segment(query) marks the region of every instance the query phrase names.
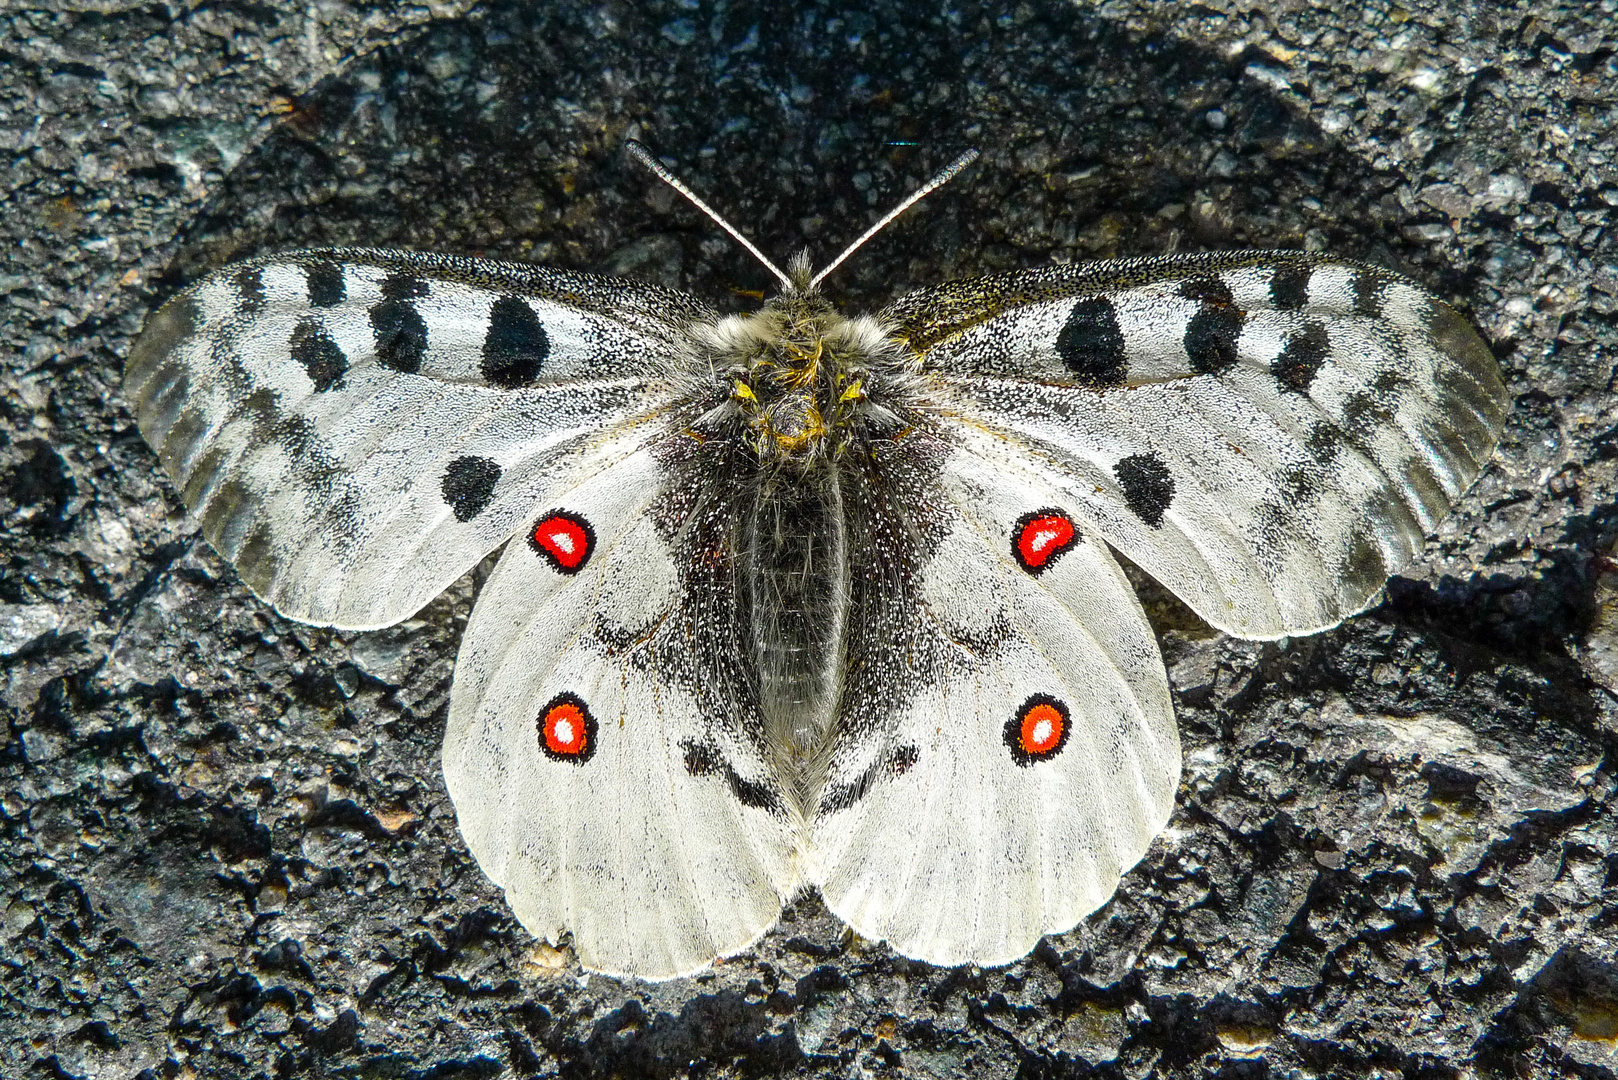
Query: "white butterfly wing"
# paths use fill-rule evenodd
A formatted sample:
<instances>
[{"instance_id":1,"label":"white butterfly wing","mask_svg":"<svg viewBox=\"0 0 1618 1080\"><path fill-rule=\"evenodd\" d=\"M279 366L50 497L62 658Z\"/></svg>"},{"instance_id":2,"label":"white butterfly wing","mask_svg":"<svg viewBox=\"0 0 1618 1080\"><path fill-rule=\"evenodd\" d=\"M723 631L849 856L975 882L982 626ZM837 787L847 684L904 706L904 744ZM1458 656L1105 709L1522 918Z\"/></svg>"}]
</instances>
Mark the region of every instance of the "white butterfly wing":
<instances>
[{"instance_id":1,"label":"white butterfly wing","mask_svg":"<svg viewBox=\"0 0 1618 1080\"><path fill-rule=\"evenodd\" d=\"M445 776L467 844L530 933L555 941L568 930L581 963L590 970L658 979L688 974L747 947L776 922L783 902L798 889L798 820L768 764L751 681L743 674L732 579L712 571L728 562L728 522L705 512L682 516L680 492L655 454L627 438L616 447L622 462L555 497L536 517L536 532L514 538L485 584L462 641L443 752ZM550 553L533 536L561 538L563 547Z\"/></svg>"},{"instance_id":2,"label":"white butterfly wing","mask_svg":"<svg viewBox=\"0 0 1618 1080\"><path fill-rule=\"evenodd\" d=\"M1251 639L1315 632L1365 608L1390 575L1404 565L1491 455L1507 399L1492 354L1459 315L1418 286L1384 271L1299 253L1265 252L1127 261L954 283L907 296L885 313L947 389L962 419L1008 429L1031 441L1045 459L1044 476L1103 537L1218 627Z\"/></svg>"},{"instance_id":3,"label":"white butterfly wing","mask_svg":"<svg viewBox=\"0 0 1618 1080\"><path fill-rule=\"evenodd\" d=\"M1263 253L1131 261L959 282L904 297L882 316L919 358L939 437L951 447L929 484L912 485L865 518L851 499L850 537L883 536L854 568L847 675L823 798L813 827L813 874L831 909L862 933L931 963L1003 963L1025 954L1041 934L1068 929L1107 897L1168 819L1179 772L1177 734L1156 640L1106 544L1115 545L1217 626L1251 638L1318 631L1363 608L1476 476L1494 447L1506 397L1492 356L1463 319L1417 286L1381 271L1300 254ZM927 457L916 434L901 455L914 467Z\"/></svg>"},{"instance_id":4,"label":"white butterfly wing","mask_svg":"<svg viewBox=\"0 0 1618 1080\"><path fill-rule=\"evenodd\" d=\"M900 499L872 498L877 518L905 518L855 558L850 658L829 775L813 831L813 873L829 908L865 937L887 941L903 955L939 964L1002 964L1025 955L1043 934L1065 931L1113 894L1121 874L1138 861L1170 815L1180 767L1178 740L1162 660L1136 596L1102 541L1073 527L1057 493L1014 442L990 433L957 430L932 482ZM887 573L879 569L894 544L904 549ZM853 537L879 535L857 526Z\"/></svg>"},{"instance_id":5,"label":"white butterfly wing","mask_svg":"<svg viewBox=\"0 0 1618 1080\"><path fill-rule=\"evenodd\" d=\"M509 536L548 491L604 467L591 436L634 413L653 409L663 392L656 372L671 365L677 328L708 313L697 301L669 290L515 264L363 249L333 249L295 253L232 266L184 292L155 314L129 356L124 383L140 427L215 548L234 564L253 591L292 619L357 629L388 625L412 614Z\"/></svg>"}]
</instances>

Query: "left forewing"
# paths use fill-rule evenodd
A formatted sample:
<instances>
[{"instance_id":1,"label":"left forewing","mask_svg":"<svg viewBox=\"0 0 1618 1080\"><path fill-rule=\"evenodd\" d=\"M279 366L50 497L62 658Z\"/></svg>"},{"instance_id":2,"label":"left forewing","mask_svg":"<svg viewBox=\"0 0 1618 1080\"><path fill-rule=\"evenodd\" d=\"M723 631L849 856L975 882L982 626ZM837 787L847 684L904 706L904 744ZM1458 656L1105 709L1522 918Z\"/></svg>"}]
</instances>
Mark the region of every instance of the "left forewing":
<instances>
[{"instance_id":1,"label":"left forewing","mask_svg":"<svg viewBox=\"0 0 1618 1080\"><path fill-rule=\"evenodd\" d=\"M677 365L681 326L707 315L700 303L668 290L515 264L363 249L332 249L294 253L228 266L173 299L151 318L128 359L124 385L139 425L210 541L255 592L291 618L358 629L386 625L408 616L510 535L549 489L605 466L593 437L627 418L655 413L662 383Z\"/></svg>"}]
</instances>

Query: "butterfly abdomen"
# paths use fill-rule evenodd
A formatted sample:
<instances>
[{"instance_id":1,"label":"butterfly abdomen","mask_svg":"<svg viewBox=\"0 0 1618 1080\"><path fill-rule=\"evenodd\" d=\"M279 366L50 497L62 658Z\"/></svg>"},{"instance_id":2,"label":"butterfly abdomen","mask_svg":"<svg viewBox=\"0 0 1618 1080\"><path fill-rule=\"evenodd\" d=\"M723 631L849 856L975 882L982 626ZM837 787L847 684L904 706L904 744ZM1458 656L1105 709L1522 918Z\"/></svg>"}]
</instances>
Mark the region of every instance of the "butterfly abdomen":
<instances>
[{"instance_id":1,"label":"butterfly abdomen","mask_svg":"<svg viewBox=\"0 0 1618 1080\"><path fill-rule=\"evenodd\" d=\"M756 665L760 708L772 745L782 750L791 774L800 774L829 729L839 687L847 604L847 562L839 476L833 464L823 461L788 483L778 473L762 479L751 491L751 505L740 523L740 594L746 598L746 627Z\"/></svg>"},{"instance_id":2,"label":"butterfly abdomen","mask_svg":"<svg viewBox=\"0 0 1618 1080\"><path fill-rule=\"evenodd\" d=\"M903 357L874 320L842 316L813 291L788 292L753 315L723 320L706 336L707 364L727 385L735 412L733 432L748 474L742 481L747 505L738 522L738 586L745 603L740 618L756 664L758 701L770 741L804 797L817 789L841 689L851 588L843 490L851 469L867 468L871 440L888 438L892 414L882 402L884 387L903 385Z\"/></svg>"}]
</instances>

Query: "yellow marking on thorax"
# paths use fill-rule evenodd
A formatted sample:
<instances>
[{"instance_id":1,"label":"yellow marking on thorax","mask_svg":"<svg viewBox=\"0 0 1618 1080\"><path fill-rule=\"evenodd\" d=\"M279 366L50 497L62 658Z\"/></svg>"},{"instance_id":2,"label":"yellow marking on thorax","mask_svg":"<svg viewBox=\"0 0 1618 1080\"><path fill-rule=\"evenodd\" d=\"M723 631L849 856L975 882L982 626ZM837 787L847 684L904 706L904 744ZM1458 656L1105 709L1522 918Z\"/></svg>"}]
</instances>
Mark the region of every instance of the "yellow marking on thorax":
<instances>
[{"instance_id":1,"label":"yellow marking on thorax","mask_svg":"<svg viewBox=\"0 0 1618 1080\"><path fill-rule=\"evenodd\" d=\"M752 340L733 353L731 399L745 417L758 457L780 464L807 464L830 452L866 397L862 350L846 341L845 320L814 299L798 302L788 299L759 313L751 322Z\"/></svg>"}]
</instances>

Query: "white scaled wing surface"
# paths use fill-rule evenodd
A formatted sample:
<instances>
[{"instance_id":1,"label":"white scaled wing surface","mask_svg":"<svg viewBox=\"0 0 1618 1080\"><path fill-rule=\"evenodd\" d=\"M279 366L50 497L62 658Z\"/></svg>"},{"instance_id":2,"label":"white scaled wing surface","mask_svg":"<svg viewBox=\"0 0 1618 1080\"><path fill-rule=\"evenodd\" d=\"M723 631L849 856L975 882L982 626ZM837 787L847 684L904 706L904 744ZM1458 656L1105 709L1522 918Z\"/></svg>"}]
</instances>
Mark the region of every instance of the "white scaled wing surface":
<instances>
[{"instance_id":1,"label":"white scaled wing surface","mask_svg":"<svg viewBox=\"0 0 1618 1080\"><path fill-rule=\"evenodd\" d=\"M531 533L510 543L482 593L463 640L443 752L445 776L467 843L529 931L555 942L568 929L581 962L591 970L659 979L688 974L750 945L777 920L783 901L798 888L793 818L760 748L742 735L751 706L726 654L716 655L709 640L692 634L693 620L711 617L715 591L676 562L684 541L659 528L669 519L657 508L667 480L653 453L639 450L556 499L537 515ZM704 628L728 645L729 628L718 622Z\"/></svg>"}]
</instances>

